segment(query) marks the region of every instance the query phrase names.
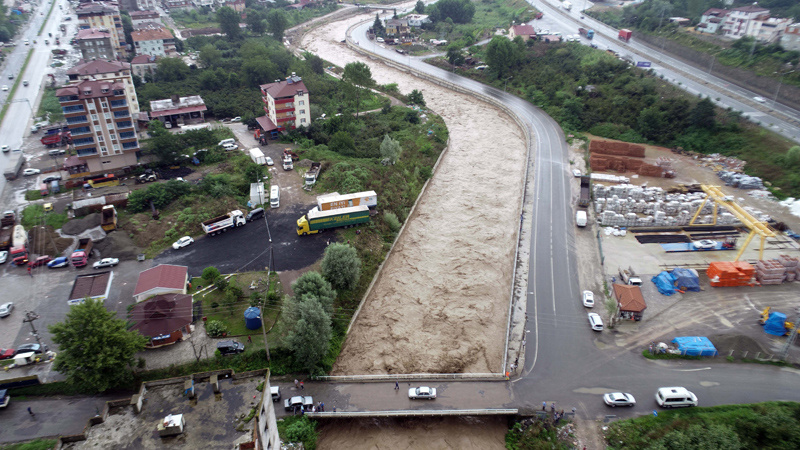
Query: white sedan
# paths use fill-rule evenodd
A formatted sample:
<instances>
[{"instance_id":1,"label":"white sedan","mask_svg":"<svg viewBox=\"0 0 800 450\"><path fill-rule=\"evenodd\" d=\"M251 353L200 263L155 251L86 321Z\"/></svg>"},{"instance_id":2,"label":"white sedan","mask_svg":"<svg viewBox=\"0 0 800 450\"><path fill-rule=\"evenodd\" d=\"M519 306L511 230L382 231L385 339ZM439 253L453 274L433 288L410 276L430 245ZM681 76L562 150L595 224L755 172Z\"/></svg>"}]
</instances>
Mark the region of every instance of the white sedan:
<instances>
[{"instance_id":1,"label":"white sedan","mask_svg":"<svg viewBox=\"0 0 800 450\"><path fill-rule=\"evenodd\" d=\"M266 164L269 166L273 166L274 164L274 162L271 157L267 156L266 159Z\"/></svg>"},{"instance_id":2,"label":"white sedan","mask_svg":"<svg viewBox=\"0 0 800 450\"><path fill-rule=\"evenodd\" d=\"M193 243L195 241L189 236L184 236L172 244L173 249L177 250Z\"/></svg>"},{"instance_id":3,"label":"white sedan","mask_svg":"<svg viewBox=\"0 0 800 450\"><path fill-rule=\"evenodd\" d=\"M582 300L585 307L591 308L595 305L594 300L593 292L588 290L584 290L586 291L583 291Z\"/></svg>"},{"instance_id":4,"label":"white sedan","mask_svg":"<svg viewBox=\"0 0 800 450\"><path fill-rule=\"evenodd\" d=\"M605 403L609 406L613 407L620 406L634 406L636 402L634 397L630 393L615 392L613 393L608 393L604 394L603 398Z\"/></svg>"},{"instance_id":5,"label":"white sedan","mask_svg":"<svg viewBox=\"0 0 800 450\"><path fill-rule=\"evenodd\" d=\"M93 266L94 269L109 267L113 267L117 265L119 263L119 259L117 258L105 258L101 260L94 263Z\"/></svg>"},{"instance_id":6,"label":"white sedan","mask_svg":"<svg viewBox=\"0 0 800 450\"><path fill-rule=\"evenodd\" d=\"M38 169L32 168L28 168L24 170L23 173L24 176L28 176L40 174L40 170Z\"/></svg>"},{"instance_id":7,"label":"white sedan","mask_svg":"<svg viewBox=\"0 0 800 450\"><path fill-rule=\"evenodd\" d=\"M14 307L14 306L13 302L10 302L0 305L0 317L6 317L10 315Z\"/></svg>"},{"instance_id":8,"label":"white sedan","mask_svg":"<svg viewBox=\"0 0 800 450\"><path fill-rule=\"evenodd\" d=\"M693 246L697 249L712 249L716 248L717 244L717 242L713 240L704 239L704 240L695 241L693 242Z\"/></svg>"},{"instance_id":9,"label":"white sedan","mask_svg":"<svg viewBox=\"0 0 800 450\"><path fill-rule=\"evenodd\" d=\"M8 91L9 89L7 85L3 85L2 87L2 91Z\"/></svg>"},{"instance_id":10,"label":"white sedan","mask_svg":"<svg viewBox=\"0 0 800 450\"><path fill-rule=\"evenodd\" d=\"M8 251L0 251L0 264L2 264L6 262L8 257Z\"/></svg>"},{"instance_id":11,"label":"white sedan","mask_svg":"<svg viewBox=\"0 0 800 450\"><path fill-rule=\"evenodd\" d=\"M435 388L420 386L422 387L410 388L408 392L409 399L435 399L437 394Z\"/></svg>"}]
</instances>

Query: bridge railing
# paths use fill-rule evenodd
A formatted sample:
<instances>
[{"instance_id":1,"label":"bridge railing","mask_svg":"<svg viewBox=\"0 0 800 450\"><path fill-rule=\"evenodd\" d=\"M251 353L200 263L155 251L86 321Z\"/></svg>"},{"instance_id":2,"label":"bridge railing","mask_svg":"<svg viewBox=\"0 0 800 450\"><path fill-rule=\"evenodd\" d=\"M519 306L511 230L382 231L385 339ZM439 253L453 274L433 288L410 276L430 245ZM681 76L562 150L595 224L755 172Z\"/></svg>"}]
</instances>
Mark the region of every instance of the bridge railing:
<instances>
[{"instance_id":1,"label":"bridge railing","mask_svg":"<svg viewBox=\"0 0 800 450\"><path fill-rule=\"evenodd\" d=\"M450 374L434 373L422 373L418 374L383 374L365 375L317 376L313 379L319 381L342 382L390 382L394 381L429 380L451 380L474 381L493 381L506 380L505 375L500 373L454 373Z\"/></svg>"},{"instance_id":2,"label":"bridge railing","mask_svg":"<svg viewBox=\"0 0 800 450\"><path fill-rule=\"evenodd\" d=\"M518 415L518 409L466 409L464 410L408 410L386 411L357 411L317 412L309 412L305 414L312 418L319 419L352 418L357 417L410 417L433 416L475 416L498 415Z\"/></svg>"}]
</instances>

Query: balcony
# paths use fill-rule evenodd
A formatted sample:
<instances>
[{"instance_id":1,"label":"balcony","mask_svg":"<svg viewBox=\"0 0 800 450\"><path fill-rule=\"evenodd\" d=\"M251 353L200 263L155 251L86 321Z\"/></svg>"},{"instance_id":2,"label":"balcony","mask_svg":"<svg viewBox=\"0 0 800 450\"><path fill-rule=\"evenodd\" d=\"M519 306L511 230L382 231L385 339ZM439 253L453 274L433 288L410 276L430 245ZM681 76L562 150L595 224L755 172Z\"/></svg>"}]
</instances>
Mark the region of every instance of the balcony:
<instances>
[{"instance_id":1,"label":"balcony","mask_svg":"<svg viewBox=\"0 0 800 450\"><path fill-rule=\"evenodd\" d=\"M97 148L95 147L89 147L91 148L81 149L76 149L77 153L77 156L82 157L97 155Z\"/></svg>"},{"instance_id":2,"label":"balcony","mask_svg":"<svg viewBox=\"0 0 800 450\"><path fill-rule=\"evenodd\" d=\"M72 135L73 138L77 136L88 134L92 134L92 130L88 127L79 127L75 128L71 128L70 131Z\"/></svg>"},{"instance_id":3,"label":"balcony","mask_svg":"<svg viewBox=\"0 0 800 450\"><path fill-rule=\"evenodd\" d=\"M126 139L135 138L135 132L129 131L130 132L125 132L119 133L119 138L122 140Z\"/></svg>"},{"instance_id":4,"label":"balcony","mask_svg":"<svg viewBox=\"0 0 800 450\"><path fill-rule=\"evenodd\" d=\"M66 122L71 125L75 124L86 123L88 122L87 117L86 115L79 115L81 116L68 117L66 118Z\"/></svg>"},{"instance_id":5,"label":"balcony","mask_svg":"<svg viewBox=\"0 0 800 450\"><path fill-rule=\"evenodd\" d=\"M61 108L64 114L74 113L81 112L85 112L85 109L83 105L75 105L71 106L67 106Z\"/></svg>"},{"instance_id":6,"label":"balcony","mask_svg":"<svg viewBox=\"0 0 800 450\"><path fill-rule=\"evenodd\" d=\"M130 117L130 112L126 110L124 111L118 111L114 112L114 118L125 118Z\"/></svg>"},{"instance_id":7,"label":"balcony","mask_svg":"<svg viewBox=\"0 0 800 450\"><path fill-rule=\"evenodd\" d=\"M119 121L121 122L116 122L116 126L118 130L130 128L133 128L132 122L130 121Z\"/></svg>"},{"instance_id":8,"label":"balcony","mask_svg":"<svg viewBox=\"0 0 800 450\"><path fill-rule=\"evenodd\" d=\"M138 149L138 143L137 141L133 141L133 142L122 143L122 149L125 150Z\"/></svg>"}]
</instances>

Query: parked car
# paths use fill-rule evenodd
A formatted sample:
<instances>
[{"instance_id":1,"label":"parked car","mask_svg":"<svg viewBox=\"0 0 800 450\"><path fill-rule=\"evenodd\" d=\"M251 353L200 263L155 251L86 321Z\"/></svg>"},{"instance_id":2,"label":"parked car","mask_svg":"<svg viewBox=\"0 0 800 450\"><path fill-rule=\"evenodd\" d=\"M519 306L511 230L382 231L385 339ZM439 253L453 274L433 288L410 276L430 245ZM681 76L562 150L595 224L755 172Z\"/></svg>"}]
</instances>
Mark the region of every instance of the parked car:
<instances>
[{"instance_id":1,"label":"parked car","mask_svg":"<svg viewBox=\"0 0 800 450\"><path fill-rule=\"evenodd\" d=\"M0 251L0 264L2 264L6 262L8 257L8 251Z\"/></svg>"},{"instance_id":2,"label":"parked car","mask_svg":"<svg viewBox=\"0 0 800 450\"><path fill-rule=\"evenodd\" d=\"M658 405L665 408L698 406L698 400L695 394L682 387L660 387L655 394L655 399Z\"/></svg>"},{"instance_id":3,"label":"parked car","mask_svg":"<svg viewBox=\"0 0 800 450\"><path fill-rule=\"evenodd\" d=\"M69 258L67 257L59 257L54 259L47 263L47 266L52 269L53 268L58 268L65 267L69 265Z\"/></svg>"},{"instance_id":4,"label":"parked car","mask_svg":"<svg viewBox=\"0 0 800 450\"><path fill-rule=\"evenodd\" d=\"M26 87L29 85L29 82L26 80L23 81L23 86Z\"/></svg>"},{"instance_id":5,"label":"parked car","mask_svg":"<svg viewBox=\"0 0 800 450\"><path fill-rule=\"evenodd\" d=\"M695 241L693 242L693 246L697 249L712 249L716 247L717 246L717 242L713 240L704 239L704 240Z\"/></svg>"},{"instance_id":6,"label":"parked car","mask_svg":"<svg viewBox=\"0 0 800 450\"><path fill-rule=\"evenodd\" d=\"M0 348L0 360L8 359L13 357L16 353L17 352L13 349L6 349Z\"/></svg>"},{"instance_id":7,"label":"parked car","mask_svg":"<svg viewBox=\"0 0 800 450\"><path fill-rule=\"evenodd\" d=\"M177 250L178 249L182 248L191 244L194 242L193 238L189 236L184 236L179 239L174 243L172 245L173 249Z\"/></svg>"},{"instance_id":8,"label":"parked car","mask_svg":"<svg viewBox=\"0 0 800 450\"><path fill-rule=\"evenodd\" d=\"M436 389L437 388L433 388L422 386L414 388L409 388L408 395L410 399L435 399L437 394Z\"/></svg>"},{"instance_id":9,"label":"parked car","mask_svg":"<svg viewBox=\"0 0 800 450\"><path fill-rule=\"evenodd\" d=\"M594 305L594 301L593 292L588 290L584 290L583 293L582 298L583 304L585 307L592 308Z\"/></svg>"},{"instance_id":10,"label":"parked car","mask_svg":"<svg viewBox=\"0 0 800 450\"><path fill-rule=\"evenodd\" d=\"M634 406L636 402L634 397L628 393L615 392L613 393L608 393L604 394L603 398L605 403L609 406L613 407L620 406Z\"/></svg>"},{"instance_id":11,"label":"parked car","mask_svg":"<svg viewBox=\"0 0 800 450\"><path fill-rule=\"evenodd\" d=\"M271 157L267 156L266 159L266 164L269 166L273 166L274 164L274 162Z\"/></svg>"},{"instance_id":12,"label":"parked car","mask_svg":"<svg viewBox=\"0 0 800 450\"><path fill-rule=\"evenodd\" d=\"M14 308L14 306L13 302L10 302L0 305L0 317L7 317L10 315Z\"/></svg>"},{"instance_id":13,"label":"parked car","mask_svg":"<svg viewBox=\"0 0 800 450\"><path fill-rule=\"evenodd\" d=\"M221 341L217 344L217 348L222 355L236 354L244 352L245 345L236 341L230 340L228 341Z\"/></svg>"},{"instance_id":14,"label":"parked car","mask_svg":"<svg viewBox=\"0 0 800 450\"><path fill-rule=\"evenodd\" d=\"M231 121L232 122L241 122L242 118L239 116L232 118Z\"/></svg>"},{"instance_id":15,"label":"parked car","mask_svg":"<svg viewBox=\"0 0 800 450\"><path fill-rule=\"evenodd\" d=\"M59 181L63 178L59 175L52 175L45 177L42 181L42 183L50 183L53 181Z\"/></svg>"},{"instance_id":16,"label":"parked car","mask_svg":"<svg viewBox=\"0 0 800 450\"><path fill-rule=\"evenodd\" d=\"M17 354L33 352L39 354L43 353L43 350L40 344L36 343L31 343L29 344L25 344L17 348L16 352Z\"/></svg>"},{"instance_id":17,"label":"parked car","mask_svg":"<svg viewBox=\"0 0 800 450\"><path fill-rule=\"evenodd\" d=\"M9 89L7 85L3 85L2 87L2 91L8 91Z\"/></svg>"},{"instance_id":18,"label":"parked car","mask_svg":"<svg viewBox=\"0 0 800 450\"><path fill-rule=\"evenodd\" d=\"M1 151L2 149L2 152L6 153L10 151L10 147L7 145L1 145L0 148Z\"/></svg>"},{"instance_id":19,"label":"parked car","mask_svg":"<svg viewBox=\"0 0 800 450\"><path fill-rule=\"evenodd\" d=\"M270 386L270 391L271 397L273 402L277 402L281 399L281 395L280 388L279 386Z\"/></svg>"},{"instance_id":20,"label":"parked car","mask_svg":"<svg viewBox=\"0 0 800 450\"><path fill-rule=\"evenodd\" d=\"M222 144L223 149L227 151L237 150L239 147L237 144L227 143L223 145Z\"/></svg>"},{"instance_id":21,"label":"parked car","mask_svg":"<svg viewBox=\"0 0 800 450\"><path fill-rule=\"evenodd\" d=\"M295 396L288 399L284 400L284 404L285 410L289 411L295 408L299 409L302 408L305 410L310 411L314 404L312 396Z\"/></svg>"},{"instance_id":22,"label":"parked car","mask_svg":"<svg viewBox=\"0 0 800 450\"><path fill-rule=\"evenodd\" d=\"M595 313L588 313L588 320L593 331L603 331L603 323L602 319L599 314Z\"/></svg>"},{"instance_id":23,"label":"parked car","mask_svg":"<svg viewBox=\"0 0 800 450\"><path fill-rule=\"evenodd\" d=\"M572 172L573 176L576 177L580 177L582 173L581 172L579 169L573 169Z\"/></svg>"},{"instance_id":24,"label":"parked car","mask_svg":"<svg viewBox=\"0 0 800 450\"><path fill-rule=\"evenodd\" d=\"M99 261L98 261L93 264L93 268L96 269L108 267L112 267L116 266L119 262L119 258L104 258Z\"/></svg>"},{"instance_id":25,"label":"parked car","mask_svg":"<svg viewBox=\"0 0 800 450\"><path fill-rule=\"evenodd\" d=\"M31 269L36 267L45 265L51 261L53 259L48 255L43 255L38 257L34 260L29 262L29 266Z\"/></svg>"},{"instance_id":26,"label":"parked car","mask_svg":"<svg viewBox=\"0 0 800 450\"><path fill-rule=\"evenodd\" d=\"M248 213L246 217L246 221L249 222L254 220L264 215L264 209L262 208L257 208L252 210Z\"/></svg>"},{"instance_id":27,"label":"parked car","mask_svg":"<svg viewBox=\"0 0 800 450\"><path fill-rule=\"evenodd\" d=\"M381 37L377 37L376 40L379 43L385 43L384 38Z\"/></svg>"},{"instance_id":28,"label":"parked car","mask_svg":"<svg viewBox=\"0 0 800 450\"><path fill-rule=\"evenodd\" d=\"M39 169L31 168L26 168L28 169L24 169L23 174L24 176L28 176L40 174L40 170Z\"/></svg>"}]
</instances>

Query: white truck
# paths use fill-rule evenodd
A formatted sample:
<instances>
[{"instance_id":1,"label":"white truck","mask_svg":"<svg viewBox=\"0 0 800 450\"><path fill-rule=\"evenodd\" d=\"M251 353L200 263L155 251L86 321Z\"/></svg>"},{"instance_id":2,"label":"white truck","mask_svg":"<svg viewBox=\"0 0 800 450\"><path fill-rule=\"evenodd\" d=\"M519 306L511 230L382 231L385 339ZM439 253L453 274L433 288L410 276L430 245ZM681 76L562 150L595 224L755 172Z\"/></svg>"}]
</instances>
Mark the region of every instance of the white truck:
<instances>
[{"instance_id":1,"label":"white truck","mask_svg":"<svg viewBox=\"0 0 800 450\"><path fill-rule=\"evenodd\" d=\"M284 170L292 170L293 168L293 161L290 155L288 155L284 154L282 161L282 165Z\"/></svg>"},{"instance_id":2,"label":"white truck","mask_svg":"<svg viewBox=\"0 0 800 450\"><path fill-rule=\"evenodd\" d=\"M258 148L250 148L249 153L250 157L253 162L259 165L267 165L266 158L262 150Z\"/></svg>"},{"instance_id":3,"label":"white truck","mask_svg":"<svg viewBox=\"0 0 800 450\"><path fill-rule=\"evenodd\" d=\"M311 166L304 176L304 189L309 189L316 183L320 170L321 164L317 162L312 162Z\"/></svg>"},{"instance_id":4,"label":"white truck","mask_svg":"<svg viewBox=\"0 0 800 450\"><path fill-rule=\"evenodd\" d=\"M566 2L563 2L563 8L568 11L570 11L572 7L572 6L571 2L567 1L564 1Z\"/></svg>"},{"instance_id":5,"label":"white truck","mask_svg":"<svg viewBox=\"0 0 800 450\"><path fill-rule=\"evenodd\" d=\"M365 205L374 210L377 205L377 195L375 191L366 191L356 193L341 195L336 192L330 194L322 195L317 197L317 205L320 211L325 211L335 209L357 206Z\"/></svg>"},{"instance_id":6,"label":"white truck","mask_svg":"<svg viewBox=\"0 0 800 450\"><path fill-rule=\"evenodd\" d=\"M624 284L636 286L640 286L643 284L641 278L639 278L631 267L626 269L619 268L619 273L620 277Z\"/></svg>"},{"instance_id":7,"label":"white truck","mask_svg":"<svg viewBox=\"0 0 800 450\"><path fill-rule=\"evenodd\" d=\"M245 225L246 224L246 220L241 210L234 210L226 214L203 222L202 221L201 225L205 233L210 236L226 232L229 228L233 228Z\"/></svg>"}]
</instances>

